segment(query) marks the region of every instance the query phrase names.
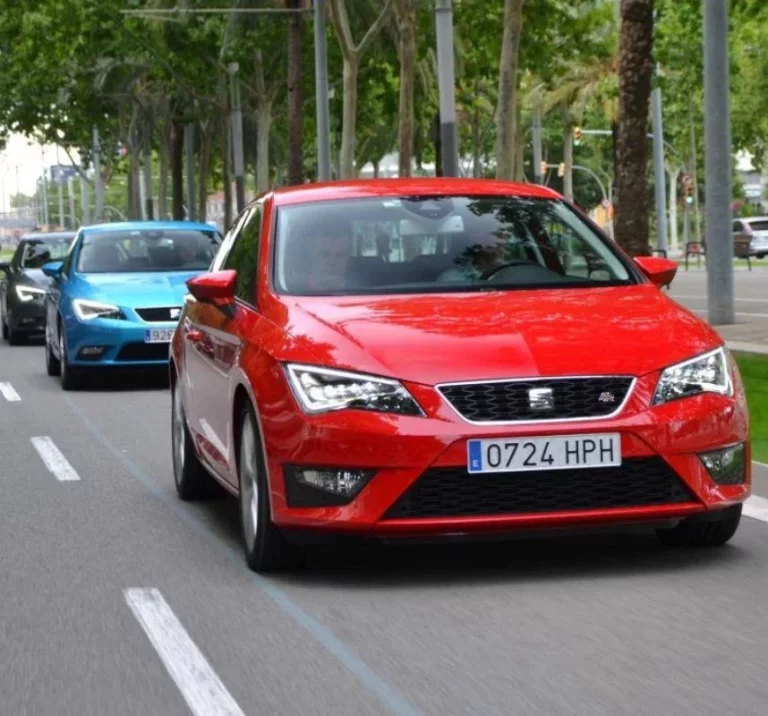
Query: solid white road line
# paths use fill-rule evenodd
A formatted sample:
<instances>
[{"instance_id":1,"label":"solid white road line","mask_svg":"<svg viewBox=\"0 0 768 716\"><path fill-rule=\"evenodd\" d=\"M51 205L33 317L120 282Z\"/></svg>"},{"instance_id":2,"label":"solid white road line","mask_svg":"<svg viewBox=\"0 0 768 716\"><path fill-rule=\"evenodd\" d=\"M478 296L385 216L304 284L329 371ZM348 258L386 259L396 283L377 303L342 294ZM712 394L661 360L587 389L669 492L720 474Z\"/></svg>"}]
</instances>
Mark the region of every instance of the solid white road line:
<instances>
[{"instance_id":1,"label":"solid white road line","mask_svg":"<svg viewBox=\"0 0 768 716\"><path fill-rule=\"evenodd\" d=\"M744 317L763 318L768 318L768 313L758 313L738 312L733 315ZM701 309L689 309L696 313L703 314L707 314L707 310Z\"/></svg>"},{"instance_id":2,"label":"solid white road line","mask_svg":"<svg viewBox=\"0 0 768 716\"><path fill-rule=\"evenodd\" d=\"M685 295L675 294L669 293L670 296L675 299L707 300L707 296L691 295ZM752 298L748 298L735 296L735 302L745 302L768 303L768 299Z\"/></svg>"},{"instance_id":3,"label":"solid white road line","mask_svg":"<svg viewBox=\"0 0 768 716\"><path fill-rule=\"evenodd\" d=\"M16 402L21 400L19 395L10 383L6 382L0 382L0 392L7 401L12 402Z\"/></svg>"},{"instance_id":4,"label":"solid white road line","mask_svg":"<svg viewBox=\"0 0 768 716\"><path fill-rule=\"evenodd\" d=\"M752 495L745 501L743 508L743 514L748 517L766 522L768 522L768 499L754 495Z\"/></svg>"},{"instance_id":5,"label":"solid white road line","mask_svg":"<svg viewBox=\"0 0 768 716\"><path fill-rule=\"evenodd\" d=\"M147 635L192 712L197 716L244 716L242 711L190 637L158 590L153 588L131 588L124 591L126 601Z\"/></svg>"},{"instance_id":6,"label":"solid white road line","mask_svg":"<svg viewBox=\"0 0 768 716\"><path fill-rule=\"evenodd\" d=\"M51 439L47 436L30 437L32 444L48 469L60 481L79 481L80 477Z\"/></svg>"}]
</instances>

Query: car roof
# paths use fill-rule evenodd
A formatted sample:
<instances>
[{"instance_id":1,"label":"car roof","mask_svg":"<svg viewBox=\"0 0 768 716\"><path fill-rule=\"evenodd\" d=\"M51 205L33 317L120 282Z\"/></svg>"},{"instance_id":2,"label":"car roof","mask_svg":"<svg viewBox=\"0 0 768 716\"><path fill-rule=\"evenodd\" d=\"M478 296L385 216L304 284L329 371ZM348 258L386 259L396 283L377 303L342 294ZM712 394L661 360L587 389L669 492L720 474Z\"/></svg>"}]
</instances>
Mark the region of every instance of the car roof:
<instances>
[{"instance_id":1,"label":"car roof","mask_svg":"<svg viewBox=\"0 0 768 716\"><path fill-rule=\"evenodd\" d=\"M67 231L65 232L39 232L26 234L21 237L21 241L34 240L73 238L76 236L76 232L72 231Z\"/></svg>"},{"instance_id":2,"label":"car roof","mask_svg":"<svg viewBox=\"0 0 768 716\"><path fill-rule=\"evenodd\" d=\"M129 221L127 222L113 222L90 225L82 228L82 232L89 233L98 232L102 233L113 232L147 230L151 231L170 230L182 230L217 231L216 227L202 222L180 221Z\"/></svg>"},{"instance_id":3,"label":"car roof","mask_svg":"<svg viewBox=\"0 0 768 716\"><path fill-rule=\"evenodd\" d=\"M768 216L753 216L755 217L739 218L733 220L736 221L740 221L744 223L748 223L760 221L764 222L768 220Z\"/></svg>"},{"instance_id":4,"label":"car roof","mask_svg":"<svg viewBox=\"0 0 768 716\"><path fill-rule=\"evenodd\" d=\"M318 184L306 184L276 189L272 194L276 206L354 198L393 196L510 196L530 198L562 199L561 194L541 185L482 179L452 178L410 178L408 179L374 179L330 182Z\"/></svg>"}]
</instances>

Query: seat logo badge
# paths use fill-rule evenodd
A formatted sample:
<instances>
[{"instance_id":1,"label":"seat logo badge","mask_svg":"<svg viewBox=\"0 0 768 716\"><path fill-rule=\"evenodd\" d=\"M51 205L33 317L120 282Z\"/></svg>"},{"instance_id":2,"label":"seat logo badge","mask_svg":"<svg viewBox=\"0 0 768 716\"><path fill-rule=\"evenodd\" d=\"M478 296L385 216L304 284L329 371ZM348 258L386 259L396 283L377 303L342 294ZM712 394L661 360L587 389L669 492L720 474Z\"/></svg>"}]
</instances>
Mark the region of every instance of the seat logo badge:
<instances>
[{"instance_id":1,"label":"seat logo badge","mask_svg":"<svg viewBox=\"0 0 768 716\"><path fill-rule=\"evenodd\" d=\"M611 404L615 403L615 396L612 392L606 391L601 393L598 399L599 402L605 404Z\"/></svg>"},{"instance_id":2,"label":"seat logo badge","mask_svg":"<svg viewBox=\"0 0 768 716\"><path fill-rule=\"evenodd\" d=\"M179 308L171 308L170 311L170 318L173 319L177 319L180 317L181 309Z\"/></svg>"},{"instance_id":3,"label":"seat logo badge","mask_svg":"<svg viewBox=\"0 0 768 716\"><path fill-rule=\"evenodd\" d=\"M528 391L528 395L529 407L535 411L548 411L554 409L554 398L552 389L548 388L535 388Z\"/></svg>"}]
</instances>

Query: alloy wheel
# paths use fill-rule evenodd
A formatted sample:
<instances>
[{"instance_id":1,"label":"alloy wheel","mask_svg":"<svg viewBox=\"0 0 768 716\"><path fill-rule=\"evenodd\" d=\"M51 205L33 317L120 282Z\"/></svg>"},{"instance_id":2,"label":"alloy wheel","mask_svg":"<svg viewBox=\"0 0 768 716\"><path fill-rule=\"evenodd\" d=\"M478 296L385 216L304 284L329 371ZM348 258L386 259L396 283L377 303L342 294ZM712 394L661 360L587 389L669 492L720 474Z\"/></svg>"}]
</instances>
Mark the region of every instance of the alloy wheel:
<instances>
[{"instance_id":1,"label":"alloy wheel","mask_svg":"<svg viewBox=\"0 0 768 716\"><path fill-rule=\"evenodd\" d=\"M247 549L251 552L254 548L259 525L259 502L258 471L256 453L257 449L255 433L251 417L246 417L243 425L240 450L240 502L243 530Z\"/></svg>"}]
</instances>

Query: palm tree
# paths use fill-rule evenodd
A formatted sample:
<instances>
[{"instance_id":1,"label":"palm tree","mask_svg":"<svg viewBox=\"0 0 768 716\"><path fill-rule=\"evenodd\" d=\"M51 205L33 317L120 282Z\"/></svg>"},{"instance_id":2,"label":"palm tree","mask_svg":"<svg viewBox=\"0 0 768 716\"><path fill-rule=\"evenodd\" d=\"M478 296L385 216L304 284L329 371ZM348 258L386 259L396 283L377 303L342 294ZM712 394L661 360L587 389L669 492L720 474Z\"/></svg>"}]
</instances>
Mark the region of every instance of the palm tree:
<instances>
[{"instance_id":1,"label":"palm tree","mask_svg":"<svg viewBox=\"0 0 768 716\"><path fill-rule=\"evenodd\" d=\"M621 0L621 22L619 46L619 99L618 138L616 150L617 174L617 205L615 231L616 240L630 255L647 255L649 251L649 199L647 187L647 146L646 135L653 68L652 57L653 25L653 0Z\"/></svg>"}]
</instances>

